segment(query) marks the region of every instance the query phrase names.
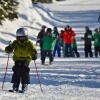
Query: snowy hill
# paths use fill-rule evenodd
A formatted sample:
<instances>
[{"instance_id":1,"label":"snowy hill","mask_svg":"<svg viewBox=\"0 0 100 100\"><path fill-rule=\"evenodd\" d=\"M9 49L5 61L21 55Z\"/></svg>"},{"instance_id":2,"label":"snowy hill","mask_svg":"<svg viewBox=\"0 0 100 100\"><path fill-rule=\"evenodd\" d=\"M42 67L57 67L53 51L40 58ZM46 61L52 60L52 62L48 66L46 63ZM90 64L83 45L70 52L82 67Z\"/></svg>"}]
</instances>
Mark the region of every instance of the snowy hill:
<instances>
[{"instance_id":1,"label":"snowy hill","mask_svg":"<svg viewBox=\"0 0 100 100\"><path fill-rule=\"evenodd\" d=\"M7 89L8 90L11 89L12 85L10 82L11 81L12 71L12 67L14 63L10 57L10 59L6 77L4 86L4 90L0 89L0 100L9 100L7 99L14 100L68 100L99 100L100 98L100 58L87 58L87 59L83 57L83 41L80 41L80 37L83 36L84 30L84 26L88 25L93 31L95 27L97 29L100 25L97 21L98 15L99 12L100 14L100 1L98 0L65 0L57 2L55 2L52 4L42 4L40 3L32 5L31 0L18 0L20 3L18 11L19 11L19 19L14 20L16 21L11 22L7 20L3 24L3 26L0 26L0 61L1 59L0 66L0 87L1 89L3 79L4 77L5 69L7 61L7 55L4 51L5 46L8 44L9 40L14 40L16 36L16 29L20 27L27 27L29 32L29 38L34 42L35 42L37 33L38 33L41 27L41 25L46 25L49 27L53 28L53 26L58 26L59 30L63 28L68 24L72 26L75 31L77 32L78 48L82 56L81 58L55 58L55 60L53 64L52 65L48 65L48 58L46 61L46 66L42 65L39 57L36 61L36 65L38 69L41 83L43 91L43 93L42 94L38 82L36 70L34 66L34 62L32 61L30 65L31 85L30 83L28 91L24 94L14 93L8 93Z\"/></svg>"}]
</instances>

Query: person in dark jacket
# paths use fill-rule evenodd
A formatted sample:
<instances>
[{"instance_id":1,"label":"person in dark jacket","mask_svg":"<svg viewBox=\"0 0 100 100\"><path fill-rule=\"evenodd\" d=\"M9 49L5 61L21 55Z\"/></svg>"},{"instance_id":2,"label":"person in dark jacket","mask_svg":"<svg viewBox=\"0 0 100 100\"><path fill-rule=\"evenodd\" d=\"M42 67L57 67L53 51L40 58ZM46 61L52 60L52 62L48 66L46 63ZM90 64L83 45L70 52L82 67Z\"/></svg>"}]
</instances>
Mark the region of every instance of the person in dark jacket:
<instances>
[{"instance_id":1,"label":"person in dark jacket","mask_svg":"<svg viewBox=\"0 0 100 100\"><path fill-rule=\"evenodd\" d=\"M47 26L43 25L40 31L37 36L37 39L36 44L39 43L40 49L40 53L42 59L42 52L43 42L43 38L46 32L46 30L45 32L46 27Z\"/></svg>"},{"instance_id":2,"label":"person in dark jacket","mask_svg":"<svg viewBox=\"0 0 100 100\"><path fill-rule=\"evenodd\" d=\"M58 37L59 35L58 28L56 27L53 28L53 33L52 33L54 37Z\"/></svg>"},{"instance_id":3,"label":"person in dark jacket","mask_svg":"<svg viewBox=\"0 0 100 100\"><path fill-rule=\"evenodd\" d=\"M33 44L28 38L27 30L24 28L19 28L16 32L16 40L13 41L9 46L5 47L5 51L8 53L13 53L13 59L15 63L15 64L12 69L13 70L12 81L11 81L13 84L13 89L11 90L12 92L16 91L17 93L19 90L19 86L21 81L22 87L22 92L24 92L27 88L27 87L30 82L30 78L29 74L30 70L28 66L29 66L29 64L32 59L35 60L36 60L37 53L36 49Z\"/></svg>"},{"instance_id":4,"label":"person in dark jacket","mask_svg":"<svg viewBox=\"0 0 100 100\"><path fill-rule=\"evenodd\" d=\"M84 36L83 40L84 38L84 45L85 57L90 57L88 56L93 57L92 48L92 41L93 37L92 32L87 25L85 28L85 32Z\"/></svg>"}]
</instances>

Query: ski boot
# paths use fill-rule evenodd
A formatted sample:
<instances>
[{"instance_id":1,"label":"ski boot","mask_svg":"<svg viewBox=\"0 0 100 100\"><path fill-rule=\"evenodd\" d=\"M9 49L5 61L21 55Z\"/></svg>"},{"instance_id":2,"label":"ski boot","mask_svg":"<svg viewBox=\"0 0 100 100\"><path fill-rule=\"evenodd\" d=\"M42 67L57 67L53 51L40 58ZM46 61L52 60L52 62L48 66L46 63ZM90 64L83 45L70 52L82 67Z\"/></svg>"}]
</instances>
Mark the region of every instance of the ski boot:
<instances>
[{"instance_id":1,"label":"ski boot","mask_svg":"<svg viewBox=\"0 0 100 100\"><path fill-rule=\"evenodd\" d=\"M19 86L19 84L15 84L15 82L12 87L14 89L8 91L11 92L18 92L19 88L18 90Z\"/></svg>"},{"instance_id":2,"label":"ski boot","mask_svg":"<svg viewBox=\"0 0 100 100\"><path fill-rule=\"evenodd\" d=\"M23 93L26 91L27 91L28 87L28 84L22 84L22 90L18 92Z\"/></svg>"}]
</instances>

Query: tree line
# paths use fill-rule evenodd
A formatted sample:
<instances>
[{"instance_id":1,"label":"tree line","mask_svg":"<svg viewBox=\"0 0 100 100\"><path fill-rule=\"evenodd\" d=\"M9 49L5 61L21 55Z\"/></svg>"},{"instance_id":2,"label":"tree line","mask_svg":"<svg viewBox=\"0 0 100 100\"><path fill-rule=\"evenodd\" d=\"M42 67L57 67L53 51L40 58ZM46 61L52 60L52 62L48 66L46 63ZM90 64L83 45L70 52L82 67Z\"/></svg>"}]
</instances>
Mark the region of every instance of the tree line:
<instances>
[{"instance_id":1,"label":"tree line","mask_svg":"<svg viewBox=\"0 0 100 100\"><path fill-rule=\"evenodd\" d=\"M13 19L18 18L18 16L17 7L19 3L18 4L17 0L0 0L0 24L2 24L2 21L6 19L8 19L12 21Z\"/></svg>"}]
</instances>

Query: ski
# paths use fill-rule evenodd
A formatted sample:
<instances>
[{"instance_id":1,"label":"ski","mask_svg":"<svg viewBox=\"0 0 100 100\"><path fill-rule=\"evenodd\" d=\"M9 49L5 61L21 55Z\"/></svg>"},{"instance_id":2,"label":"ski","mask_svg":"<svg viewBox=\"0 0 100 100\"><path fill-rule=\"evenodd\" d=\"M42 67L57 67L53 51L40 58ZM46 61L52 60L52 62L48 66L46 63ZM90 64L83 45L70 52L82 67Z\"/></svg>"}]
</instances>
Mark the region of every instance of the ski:
<instances>
[{"instance_id":1,"label":"ski","mask_svg":"<svg viewBox=\"0 0 100 100\"><path fill-rule=\"evenodd\" d=\"M25 93L21 90L17 91L12 90L8 90L9 92L14 93Z\"/></svg>"},{"instance_id":2,"label":"ski","mask_svg":"<svg viewBox=\"0 0 100 100\"><path fill-rule=\"evenodd\" d=\"M49 66L53 64L51 63L52 64L49 63L45 63L40 65Z\"/></svg>"},{"instance_id":3,"label":"ski","mask_svg":"<svg viewBox=\"0 0 100 100\"><path fill-rule=\"evenodd\" d=\"M24 93L25 92L21 90L17 91L20 93Z\"/></svg>"},{"instance_id":4,"label":"ski","mask_svg":"<svg viewBox=\"0 0 100 100\"><path fill-rule=\"evenodd\" d=\"M15 92L16 91L10 90L7 91L11 92Z\"/></svg>"}]
</instances>

